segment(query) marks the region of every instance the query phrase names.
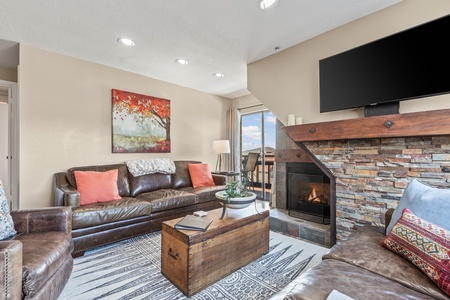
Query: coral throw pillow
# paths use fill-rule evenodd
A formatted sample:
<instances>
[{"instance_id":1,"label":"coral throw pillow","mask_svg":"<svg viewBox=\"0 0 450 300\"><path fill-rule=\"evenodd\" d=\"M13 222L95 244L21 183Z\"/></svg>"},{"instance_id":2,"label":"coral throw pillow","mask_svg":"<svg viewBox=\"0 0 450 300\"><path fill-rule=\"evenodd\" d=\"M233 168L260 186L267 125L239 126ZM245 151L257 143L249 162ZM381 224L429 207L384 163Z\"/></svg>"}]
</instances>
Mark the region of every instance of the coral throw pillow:
<instances>
[{"instance_id":1,"label":"coral throw pillow","mask_svg":"<svg viewBox=\"0 0 450 300\"><path fill-rule=\"evenodd\" d=\"M211 173L208 164L188 164L188 167L192 183L194 188L205 186L214 186L215 184Z\"/></svg>"},{"instance_id":2,"label":"coral throw pillow","mask_svg":"<svg viewBox=\"0 0 450 300\"><path fill-rule=\"evenodd\" d=\"M411 212L408 208L404 208L401 217L393 227L386 237L382 242L382 246L402 256L410 261L419 268L444 292L450 296L450 231L418 217Z\"/></svg>"},{"instance_id":3,"label":"coral throw pillow","mask_svg":"<svg viewBox=\"0 0 450 300\"><path fill-rule=\"evenodd\" d=\"M73 171L76 179L77 188L80 193L80 204L83 205L122 199L121 198L118 193L117 181L118 175L118 169L108 171L104 172L84 171Z\"/></svg>"},{"instance_id":4,"label":"coral throw pillow","mask_svg":"<svg viewBox=\"0 0 450 300\"><path fill-rule=\"evenodd\" d=\"M16 230L14 229L14 225L13 220L10 214L10 211L7 198L6 197L1 180L0 183L0 240L2 240L12 236L16 234Z\"/></svg>"}]
</instances>

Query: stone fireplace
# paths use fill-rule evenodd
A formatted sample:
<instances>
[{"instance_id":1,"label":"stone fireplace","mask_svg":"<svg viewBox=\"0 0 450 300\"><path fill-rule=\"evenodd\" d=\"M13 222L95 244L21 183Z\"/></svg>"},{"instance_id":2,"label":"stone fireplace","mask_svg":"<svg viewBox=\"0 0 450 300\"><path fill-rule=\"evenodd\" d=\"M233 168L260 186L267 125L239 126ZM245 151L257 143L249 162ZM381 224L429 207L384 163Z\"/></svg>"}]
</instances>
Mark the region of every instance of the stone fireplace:
<instances>
[{"instance_id":1,"label":"stone fireplace","mask_svg":"<svg viewBox=\"0 0 450 300\"><path fill-rule=\"evenodd\" d=\"M450 128L447 123L440 123L439 133L435 135L425 132L429 128L423 125L424 129L419 130L413 122L405 125L415 134L425 134L420 136L409 136L357 138L337 140L330 140L295 142L287 135L280 122L277 126L277 144L278 162L276 153L276 187L271 205L280 209L288 209L288 194L286 181L289 162L299 160L295 153L304 149L312 154L314 158L335 177L335 203L330 204L331 215L335 212L335 225L331 216L331 227L335 227L336 240L344 239L358 227L368 223L384 226L384 214L387 209L396 207L407 185L413 178L417 178L423 182L438 187L450 187ZM447 135L443 135L443 130L442 126L446 127ZM304 156L297 155L302 160ZM438 122L444 118L438 118ZM370 131L376 131L375 127Z\"/></svg>"}]
</instances>

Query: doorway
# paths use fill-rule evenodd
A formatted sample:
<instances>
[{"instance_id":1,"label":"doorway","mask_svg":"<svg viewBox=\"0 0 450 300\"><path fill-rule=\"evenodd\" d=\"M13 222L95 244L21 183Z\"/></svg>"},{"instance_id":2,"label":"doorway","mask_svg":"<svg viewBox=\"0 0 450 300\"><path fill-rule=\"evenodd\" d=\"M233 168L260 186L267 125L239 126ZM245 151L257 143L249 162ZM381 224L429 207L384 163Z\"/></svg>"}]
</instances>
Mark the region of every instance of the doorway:
<instances>
[{"instance_id":1,"label":"doorway","mask_svg":"<svg viewBox=\"0 0 450 300\"><path fill-rule=\"evenodd\" d=\"M241 115L241 131L241 169L243 169L245 163L246 163L249 153L260 153L259 158L254 169L252 179L249 184L250 188L254 189L257 194L257 198L266 201L270 200L271 189L273 178L274 153L276 142L276 117L269 111L261 111Z\"/></svg>"},{"instance_id":2,"label":"doorway","mask_svg":"<svg viewBox=\"0 0 450 300\"><path fill-rule=\"evenodd\" d=\"M18 172L19 168L17 159L18 155L18 149L17 145L18 141L17 102L17 83L13 82L5 81L0 80L0 176L10 208L13 210L19 209L18 196L19 189L18 186Z\"/></svg>"}]
</instances>

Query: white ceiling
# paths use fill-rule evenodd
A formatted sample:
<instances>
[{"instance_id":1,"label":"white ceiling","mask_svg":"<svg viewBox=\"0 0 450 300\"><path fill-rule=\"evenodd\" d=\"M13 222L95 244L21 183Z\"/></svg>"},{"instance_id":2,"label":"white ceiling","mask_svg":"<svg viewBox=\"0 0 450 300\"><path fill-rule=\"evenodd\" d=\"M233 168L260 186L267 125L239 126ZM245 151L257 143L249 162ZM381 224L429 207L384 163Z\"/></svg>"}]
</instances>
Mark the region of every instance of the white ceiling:
<instances>
[{"instance_id":1,"label":"white ceiling","mask_svg":"<svg viewBox=\"0 0 450 300\"><path fill-rule=\"evenodd\" d=\"M68 0L36 0L32 1L0 0L0 39L21 43L121 69L217 95L233 98L247 94L246 65L275 53L278 46L280 51L325 32L399 2L401 0L280 0L280 5L271 11L259 10L259 0ZM3 46L0 42L0 66L9 67L14 60L10 55L12 45ZM130 38L137 44L133 47L126 47L116 42L119 37ZM178 57L189 61L188 65L181 65L174 62ZM211 75L216 72L224 73L225 77L219 79Z\"/></svg>"}]
</instances>

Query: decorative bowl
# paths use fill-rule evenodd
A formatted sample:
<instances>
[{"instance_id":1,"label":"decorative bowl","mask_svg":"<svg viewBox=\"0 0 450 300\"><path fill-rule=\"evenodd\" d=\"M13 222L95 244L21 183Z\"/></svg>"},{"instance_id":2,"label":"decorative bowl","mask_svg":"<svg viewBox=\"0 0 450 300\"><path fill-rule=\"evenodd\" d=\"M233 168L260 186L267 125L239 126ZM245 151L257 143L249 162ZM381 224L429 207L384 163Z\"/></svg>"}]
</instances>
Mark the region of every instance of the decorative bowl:
<instances>
[{"instance_id":1,"label":"decorative bowl","mask_svg":"<svg viewBox=\"0 0 450 300\"><path fill-rule=\"evenodd\" d=\"M219 201L222 205L226 205L227 208L236 209L240 209L248 207L250 205L254 202L256 198L256 194L252 192L247 192L248 196L244 197L234 198L230 198L230 201L227 200L227 195L225 191L220 191L215 193L215 196Z\"/></svg>"}]
</instances>

